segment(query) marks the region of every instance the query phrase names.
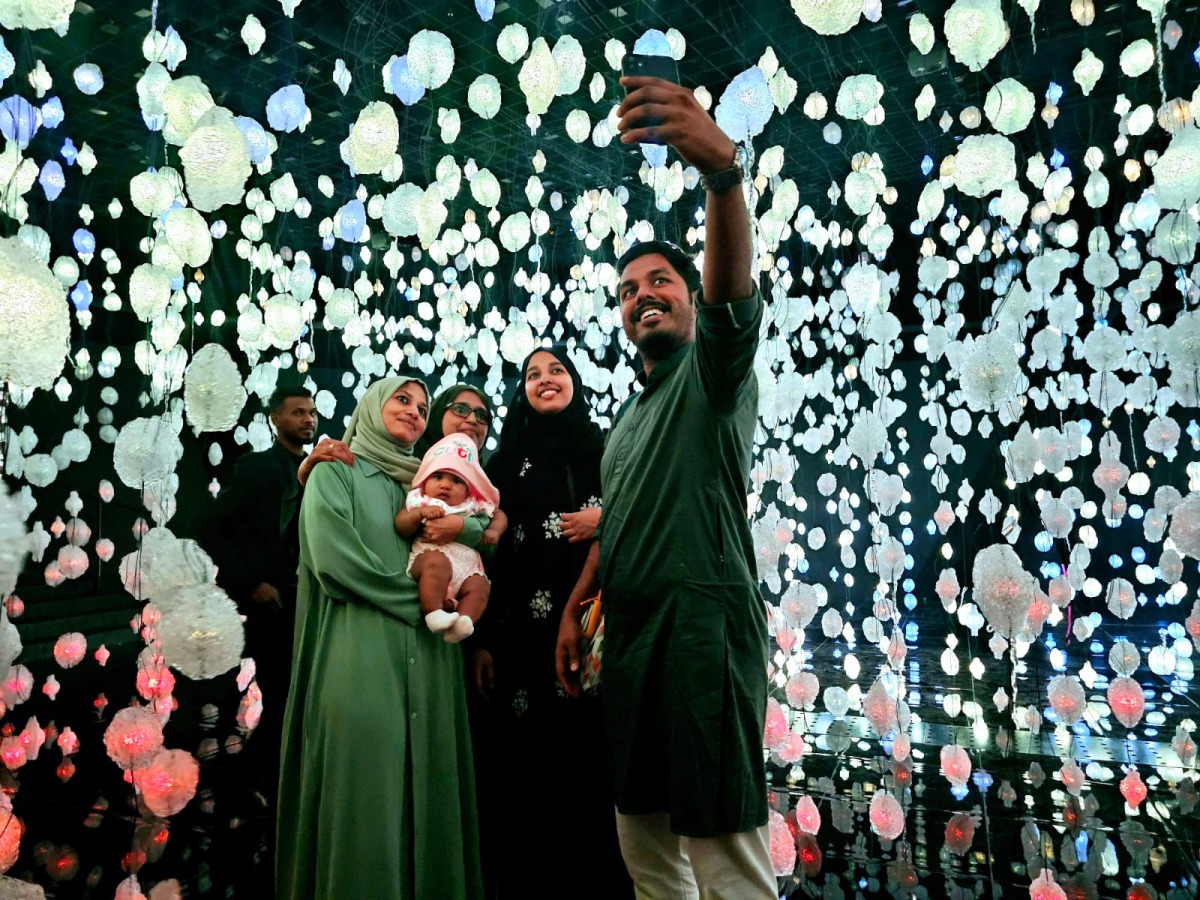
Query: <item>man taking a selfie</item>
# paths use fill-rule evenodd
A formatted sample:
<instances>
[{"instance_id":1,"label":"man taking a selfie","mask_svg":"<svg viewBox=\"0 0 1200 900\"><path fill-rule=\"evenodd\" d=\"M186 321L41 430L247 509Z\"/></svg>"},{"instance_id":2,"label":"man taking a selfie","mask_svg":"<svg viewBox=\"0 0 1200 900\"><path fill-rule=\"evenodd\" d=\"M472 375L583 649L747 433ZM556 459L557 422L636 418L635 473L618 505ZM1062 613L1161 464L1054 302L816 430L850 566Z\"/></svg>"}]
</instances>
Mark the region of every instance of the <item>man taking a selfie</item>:
<instances>
[{"instance_id":1,"label":"man taking a selfie","mask_svg":"<svg viewBox=\"0 0 1200 900\"><path fill-rule=\"evenodd\" d=\"M613 754L618 830L624 857L640 898L777 898L770 856L762 740L767 689L767 636L745 506L759 393L753 367L764 304L751 274L752 254L748 213L741 188L744 176L735 146L684 87L659 78L625 77L626 98L618 111L622 143L665 142L700 172L706 189L706 239L702 278L683 250L658 240L635 245L618 261L618 297L625 331L642 359L641 389L619 409L602 461L604 509L598 541L562 618L556 664L567 692L577 693L580 603L603 589L605 633L601 692Z\"/></svg>"}]
</instances>

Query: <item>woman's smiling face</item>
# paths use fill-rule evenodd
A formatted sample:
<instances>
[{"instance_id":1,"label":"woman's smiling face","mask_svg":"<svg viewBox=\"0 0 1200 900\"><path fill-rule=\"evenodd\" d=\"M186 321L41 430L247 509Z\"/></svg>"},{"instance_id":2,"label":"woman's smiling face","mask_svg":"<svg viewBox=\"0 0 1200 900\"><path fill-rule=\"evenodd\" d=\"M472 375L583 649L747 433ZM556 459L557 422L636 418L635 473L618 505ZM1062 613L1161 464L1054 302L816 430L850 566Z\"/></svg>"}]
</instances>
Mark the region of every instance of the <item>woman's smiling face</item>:
<instances>
[{"instance_id":1,"label":"woman's smiling face","mask_svg":"<svg viewBox=\"0 0 1200 900\"><path fill-rule=\"evenodd\" d=\"M441 424L443 436L458 433L468 436L481 450L489 429L489 418L486 404L478 394L469 390L462 390L452 400L443 414ZM463 417L449 407L456 404L463 404L471 408L471 412Z\"/></svg>"},{"instance_id":2,"label":"woman's smiling face","mask_svg":"<svg viewBox=\"0 0 1200 900\"><path fill-rule=\"evenodd\" d=\"M413 445L425 431L428 412L427 395L418 382L407 382L399 387L385 403L381 414L384 427L390 436L401 444Z\"/></svg>"},{"instance_id":3,"label":"woman's smiling face","mask_svg":"<svg viewBox=\"0 0 1200 900\"><path fill-rule=\"evenodd\" d=\"M531 357L524 373L526 396L532 408L540 414L554 414L560 412L568 406L573 398L574 385L570 373L564 364L548 351L538 351Z\"/></svg>"}]
</instances>

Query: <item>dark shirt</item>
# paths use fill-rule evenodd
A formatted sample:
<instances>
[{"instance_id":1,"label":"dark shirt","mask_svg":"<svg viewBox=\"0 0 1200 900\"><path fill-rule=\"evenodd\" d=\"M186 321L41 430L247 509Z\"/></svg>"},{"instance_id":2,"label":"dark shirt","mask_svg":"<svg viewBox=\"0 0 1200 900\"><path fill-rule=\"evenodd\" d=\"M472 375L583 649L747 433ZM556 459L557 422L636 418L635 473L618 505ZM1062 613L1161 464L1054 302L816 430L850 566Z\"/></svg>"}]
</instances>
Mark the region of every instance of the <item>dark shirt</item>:
<instances>
[{"instance_id":1,"label":"dark shirt","mask_svg":"<svg viewBox=\"0 0 1200 900\"><path fill-rule=\"evenodd\" d=\"M618 810L628 815L667 812L674 833L696 837L751 830L767 822L762 736L767 692L767 634L745 506L759 393L753 369L763 305L757 290L750 299L726 305L699 306L696 340L655 366L641 391L625 403L611 431L602 462L603 513L599 573L606 615L602 697L614 751Z\"/></svg>"},{"instance_id":2,"label":"dark shirt","mask_svg":"<svg viewBox=\"0 0 1200 900\"><path fill-rule=\"evenodd\" d=\"M294 489L302 458L276 442L269 450L246 454L238 460L232 480L221 492L201 527L201 542L219 568L217 580L243 612L252 612L250 595L261 582L274 585L287 605L294 603L296 580L296 551L285 543L281 525L281 508L285 494Z\"/></svg>"}]
</instances>

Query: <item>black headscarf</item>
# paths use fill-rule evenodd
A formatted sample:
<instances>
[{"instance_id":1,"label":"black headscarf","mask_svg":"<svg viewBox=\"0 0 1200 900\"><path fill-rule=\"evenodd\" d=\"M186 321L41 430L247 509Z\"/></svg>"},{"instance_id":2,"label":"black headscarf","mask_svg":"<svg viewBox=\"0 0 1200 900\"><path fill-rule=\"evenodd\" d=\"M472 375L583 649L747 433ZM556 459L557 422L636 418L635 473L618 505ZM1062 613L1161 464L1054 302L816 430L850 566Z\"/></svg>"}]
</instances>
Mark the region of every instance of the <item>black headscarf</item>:
<instances>
[{"instance_id":1,"label":"black headscarf","mask_svg":"<svg viewBox=\"0 0 1200 900\"><path fill-rule=\"evenodd\" d=\"M568 462L602 454L603 436L599 426L592 421L589 412L588 393L576 368L563 345L556 344L550 347L540 347L528 356L521 365L519 379L509 403L499 441L499 448L492 462L499 472L514 469L525 461ZM564 365L573 381L573 396L567 407L555 414L542 414L533 409L526 394L525 375L533 355L547 351Z\"/></svg>"}]
</instances>

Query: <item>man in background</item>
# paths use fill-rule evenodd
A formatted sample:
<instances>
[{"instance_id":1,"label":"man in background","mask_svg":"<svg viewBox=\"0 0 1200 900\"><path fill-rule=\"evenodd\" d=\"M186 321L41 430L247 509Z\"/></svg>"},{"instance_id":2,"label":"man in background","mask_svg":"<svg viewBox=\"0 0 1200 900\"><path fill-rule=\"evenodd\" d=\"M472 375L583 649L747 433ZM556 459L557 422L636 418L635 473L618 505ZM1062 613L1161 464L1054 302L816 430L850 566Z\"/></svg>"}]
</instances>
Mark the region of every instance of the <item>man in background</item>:
<instances>
[{"instance_id":1,"label":"man in background","mask_svg":"<svg viewBox=\"0 0 1200 900\"><path fill-rule=\"evenodd\" d=\"M259 788L274 814L278 780L283 717L290 677L297 578L296 551L286 545L281 526L281 507L285 494L295 488L299 466L316 433L318 417L311 392L304 387L278 387L268 402L269 417L276 434L275 444L265 451L246 454L238 460L231 483L223 489L201 528L201 542L218 566L217 580L245 617L245 655L255 659L258 685L263 694L263 713L248 748Z\"/></svg>"}]
</instances>

